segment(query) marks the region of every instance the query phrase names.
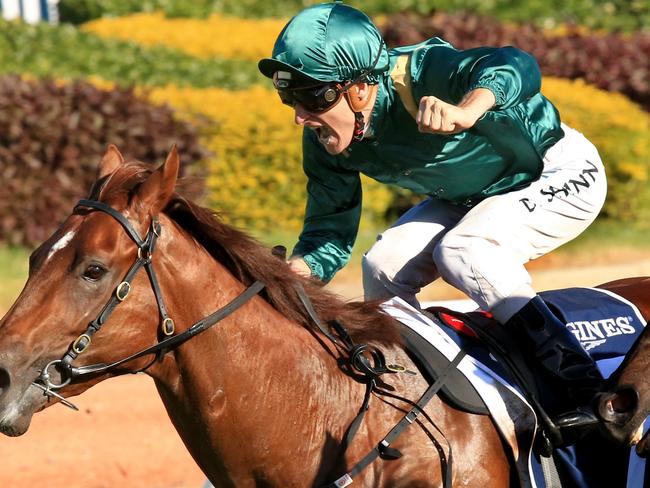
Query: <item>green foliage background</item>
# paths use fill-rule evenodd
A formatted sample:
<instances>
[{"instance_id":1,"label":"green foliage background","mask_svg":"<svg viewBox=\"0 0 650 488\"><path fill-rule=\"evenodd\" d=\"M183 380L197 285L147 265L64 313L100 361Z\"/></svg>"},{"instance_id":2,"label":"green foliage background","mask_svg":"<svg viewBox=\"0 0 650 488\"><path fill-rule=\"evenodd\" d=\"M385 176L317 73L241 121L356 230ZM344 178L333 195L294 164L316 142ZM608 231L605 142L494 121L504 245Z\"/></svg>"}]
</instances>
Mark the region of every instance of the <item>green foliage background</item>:
<instances>
[{"instance_id":1,"label":"green foliage background","mask_svg":"<svg viewBox=\"0 0 650 488\"><path fill-rule=\"evenodd\" d=\"M489 15L509 22L531 22L550 27L569 21L592 29L634 31L650 28L650 3L646 0L351 0L344 2L363 10L372 16L408 10L423 14L427 14L434 10L453 12L463 10ZM60 4L61 16L64 21L80 23L105 15L117 16L139 11L163 10L172 16L187 17L204 17L214 12L244 17L286 17L289 13L298 11L303 7L321 2L317 0L290 0L276 1L242 0L62 0Z\"/></svg>"},{"instance_id":2,"label":"green foliage background","mask_svg":"<svg viewBox=\"0 0 650 488\"><path fill-rule=\"evenodd\" d=\"M155 105L168 104L180 120L200 126L201 143L211 154L202 163L208 173L208 192L204 201L237 225L261 232L277 231L279 217L284 230L298 232L304 208L305 180L301 168L300 131L292 122L291 114L279 104L266 79L259 74L254 62L228 57L196 56L182 50L189 43L215 42L219 37L217 26L214 37L190 36L174 48L163 45L150 46L85 32L71 24L30 26L0 21L0 71L68 79L86 78L124 86L137 85L139 95ZM528 26L507 25L470 14L421 15L437 7L450 11L465 9L513 20L536 18L549 25L571 18L588 27L639 29L649 7L644 3L591 2L584 0L533 2L454 0L448 1L354 0L348 2L374 15L385 32L391 32L396 42L411 31L421 35L435 35L435 29L443 29L444 38L457 36L469 43L478 43L490 33L498 33L495 43L511 43L529 49L541 46L538 59L544 60L543 69L555 70L555 64L546 60L561 52L567 57L584 60L586 49L590 49L586 62L607 66L615 58L617 71L593 70L612 82L602 88L629 87L629 73L617 67L631 65L643 75L649 71L640 60L649 45L636 30L627 40L616 38L624 50L605 50L610 40L598 34L583 38L561 37L561 32L546 33ZM603 216L636 224L650 223L650 185L646 184L650 173L650 115L623 97L582 84L558 80L551 99L559 108L564 120L586 134L599 148L609 171L610 194ZM137 11L162 9L170 16L201 18L218 11L244 18L289 15L314 2L211 1L165 0L64 0L60 3L62 19L77 22L101 16L118 16ZM365 181L364 220L378 226L386 225L417 198L400 190ZM155 22L136 23L132 30L160 30L165 19L157 15ZM610 24L593 24L588 15L609 11ZM220 39L225 46L243 42L255 43L256 38L242 39ZM388 15L402 9L411 9L411 15ZM579 77L581 73L571 72L566 77ZM558 35L563 43L554 43Z\"/></svg>"},{"instance_id":3,"label":"green foliage background","mask_svg":"<svg viewBox=\"0 0 650 488\"><path fill-rule=\"evenodd\" d=\"M42 23L35 26L30 26L0 19L0 73L28 73L38 77L49 76L72 80L91 76L98 76L122 86L139 85L159 86L171 83L181 86L207 87L216 86L232 89L241 89L263 80L254 64L240 60L200 59L163 46L143 47L134 43L110 39L104 39L82 32L70 25L54 26Z\"/></svg>"}]
</instances>

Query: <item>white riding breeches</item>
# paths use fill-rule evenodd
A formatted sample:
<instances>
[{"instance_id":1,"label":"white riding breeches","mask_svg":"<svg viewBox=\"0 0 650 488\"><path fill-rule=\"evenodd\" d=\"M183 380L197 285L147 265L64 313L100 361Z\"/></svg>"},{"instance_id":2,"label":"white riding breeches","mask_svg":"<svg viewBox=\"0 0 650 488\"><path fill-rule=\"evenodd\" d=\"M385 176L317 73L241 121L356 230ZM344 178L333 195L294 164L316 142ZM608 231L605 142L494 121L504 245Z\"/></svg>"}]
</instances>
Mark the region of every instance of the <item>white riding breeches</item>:
<instances>
[{"instance_id":1,"label":"white riding breeches","mask_svg":"<svg viewBox=\"0 0 650 488\"><path fill-rule=\"evenodd\" d=\"M398 296L417 307L416 295L422 287L440 277L472 298L482 309L491 311L497 320L505 322L535 295L525 263L549 252L579 235L594 221L604 203L607 189L606 176L598 151L581 133L563 125L565 136L546 152L542 176L526 188L487 198L472 208L452 204L443 200L429 199L407 211L393 226L378 236L377 241L362 259L364 293L366 299L379 299Z\"/></svg>"}]
</instances>

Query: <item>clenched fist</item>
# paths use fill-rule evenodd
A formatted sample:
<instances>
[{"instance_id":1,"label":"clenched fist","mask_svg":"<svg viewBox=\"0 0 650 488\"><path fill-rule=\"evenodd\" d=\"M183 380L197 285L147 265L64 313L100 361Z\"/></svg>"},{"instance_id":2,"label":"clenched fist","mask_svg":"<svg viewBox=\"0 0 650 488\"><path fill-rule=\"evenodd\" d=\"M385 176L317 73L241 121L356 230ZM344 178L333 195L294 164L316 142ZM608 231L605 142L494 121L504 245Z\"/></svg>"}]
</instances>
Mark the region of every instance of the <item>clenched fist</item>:
<instances>
[{"instance_id":1,"label":"clenched fist","mask_svg":"<svg viewBox=\"0 0 650 488\"><path fill-rule=\"evenodd\" d=\"M479 88L468 93L458 106L447 103L433 96L421 97L416 119L420 133L454 134L471 128L481 116L495 104L495 97L489 89Z\"/></svg>"}]
</instances>

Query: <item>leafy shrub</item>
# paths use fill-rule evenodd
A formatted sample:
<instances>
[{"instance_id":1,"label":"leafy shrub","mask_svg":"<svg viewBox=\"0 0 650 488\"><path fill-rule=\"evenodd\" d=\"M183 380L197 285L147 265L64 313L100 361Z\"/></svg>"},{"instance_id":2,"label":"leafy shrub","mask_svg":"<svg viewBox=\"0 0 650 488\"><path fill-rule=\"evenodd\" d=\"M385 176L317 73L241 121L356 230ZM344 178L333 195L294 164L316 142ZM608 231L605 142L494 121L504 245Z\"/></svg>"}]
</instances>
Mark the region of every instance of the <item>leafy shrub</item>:
<instances>
[{"instance_id":1,"label":"leafy shrub","mask_svg":"<svg viewBox=\"0 0 650 488\"><path fill-rule=\"evenodd\" d=\"M170 17L190 17L203 18L215 11L217 2L213 0L60 0L59 5L59 13L61 21L75 24L79 24L105 16L120 16L137 12L151 12L157 10L163 11Z\"/></svg>"},{"instance_id":2,"label":"leafy shrub","mask_svg":"<svg viewBox=\"0 0 650 488\"><path fill-rule=\"evenodd\" d=\"M515 26L467 13L449 14L441 13L423 18L414 14L399 14L380 21L388 45L412 44L435 35L445 38L460 49L483 45L514 45L531 52L538 58L544 74L571 79L582 78L602 89L621 92L650 110L650 33L623 36L618 34L598 35L584 34L575 29L567 29L564 36L552 35L531 25ZM158 43L200 56L242 57L251 60L256 60L269 54L274 41L284 22L279 20L265 20L255 21L211 16L208 20L167 19L159 14L141 14L118 19L104 20L89 24L86 29L104 36L127 38L146 44ZM240 39L248 39L244 44Z\"/></svg>"},{"instance_id":3,"label":"leafy shrub","mask_svg":"<svg viewBox=\"0 0 650 488\"><path fill-rule=\"evenodd\" d=\"M586 84L583 80L569 80L550 77L544 77L542 91L556 106L560 112L563 122L583 133L598 149L605 166L608 179L608 196L601 216L619 221L634 222L640 226L650 226L650 115L621 94L609 93ZM391 221L422 198L400 189L394 189L392 200L389 207L389 216Z\"/></svg>"},{"instance_id":4,"label":"leafy shrub","mask_svg":"<svg viewBox=\"0 0 650 488\"><path fill-rule=\"evenodd\" d=\"M216 123L202 133L202 141L214 155L208 162L209 176L207 182L210 207L224 213L225 218L236 225L260 231L281 230L297 231L301 229L306 197L305 188L306 178L302 170L301 129L293 123L293 112L281 104L273 91L256 86L244 91L231 91L220 89L200 89L170 87L155 89L150 92L150 100L156 103L167 102L177 109L180 116L192 120L196 117L208 117ZM382 222L390 200L390 192L388 187L364 178L364 220Z\"/></svg>"},{"instance_id":5,"label":"leafy shrub","mask_svg":"<svg viewBox=\"0 0 650 488\"><path fill-rule=\"evenodd\" d=\"M218 89L199 89L166 87L150 91L150 99L155 103L167 102L177 109L179 116L191 120L200 115L216 122L202 133L202 140L215 156L209 160L209 203L215 209L226 212L230 221L240 226L262 231L276 230L280 221L286 230L298 230L303 222L305 177L301 169L300 129L293 124L291 111L280 104L273 92L260 87L235 92ZM567 123L585 134L599 149L609 175L609 194L603 215L625 221L647 220L650 209L650 191L647 180L650 170L650 115L621 95L608 93L578 81L544 78L543 91L558 107ZM390 221L420 198L404 190L383 185L364 178L364 219L380 225Z\"/></svg>"},{"instance_id":6,"label":"leafy shrub","mask_svg":"<svg viewBox=\"0 0 650 488\"><path fill-rule=\"evenodd\" d=\"M0 179L3 183L3 190L0 194L0 242L15 245L34 246L48 236L71 210L74 203L87 193L96 176L98 163L108 143L115 143L125 155L148 162L161 163L173 143L178 144L185 170L191 174L199 172L200 167L196 164L208 154L198 145L196 132L188 123L176 121L169 108L151 106L138 98L132 90L103 91L83 82L63 85L48 81L37 82L24 80L14 75L0 77Z\"/></svg>"},{"instance_id":7,"label":"leafy shrub","mask_svg":"<svg viewBox=\"0 0 650 488\"><path fill-rule=\"evenodd\" d=\"M539 26L552 27L568 22L596 29L634 31L646 28L650 25L650 3L643 0L543 0L494 0L487 2L483 0L351 0L347 2L373 16L408 11L423 15L439 10L451 12L466 10L512 22L536 22ZM285 0L281 2L258 0L61 0L59 5L61 18L66 22L81 23L104 16L119 16L141 11L148 12L160 10L172 17L191 17L206 18L211 12L243 17L291 17L306 6L322 2L319 0Z\"/></svg>"},{"instance_id":8,"label":"leafy shrub","mask_svg":"<svg viewBox=\"0 0 650 488\"><path fill-rule=\"evenodd\" d=\"M495 20L466 13L452 15L440 13L432 16L423 17L407 14L400 14L386 19L383 25L384 37L389 45L412 44L434 36L442 37L458 48L464 49L484 45L514 45L533 54L537 59L544 74L569 79L582 79L604 90L623 93L650 111L650 32L626 36L618 34L596 35L585 35L576 30L568 32L566 36L545 35L543 31L530 25L518 27L501 23Z\"/></svg>"},{"instance_id":9,"label":"leafy shrub","mask_svg":"<svg viewBox=\"0 0 650 488\"><path fill-rule=\"evenodd\" d=\"M157 86L172 83L180 86L189 85L201 87L218 85L227 88L240 88L265 80L252 63L243 61L213 59L205 60L171 49L159 46L148 48L124 41L103 39L80 31L72 26L61 26L57 27L41 24L34 26L0 20L0 73L28 73L37 76L55 76L65 79L76 79L92 75L113 81L122 86L136 84Z\"/></svg>"}]
</instances>

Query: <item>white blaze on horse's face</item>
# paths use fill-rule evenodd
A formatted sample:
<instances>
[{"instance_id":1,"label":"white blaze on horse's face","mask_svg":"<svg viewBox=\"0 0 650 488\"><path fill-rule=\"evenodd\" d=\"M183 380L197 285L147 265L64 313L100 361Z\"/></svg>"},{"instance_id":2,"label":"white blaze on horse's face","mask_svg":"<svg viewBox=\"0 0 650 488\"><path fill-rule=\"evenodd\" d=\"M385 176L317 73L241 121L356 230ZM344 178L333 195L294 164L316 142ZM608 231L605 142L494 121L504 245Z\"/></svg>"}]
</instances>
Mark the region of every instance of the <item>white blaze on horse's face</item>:
<instances>
[{"instance_id":1,"label":"white blaze on horse's face","mask_svg":"<svg viewBox=\"0 0 650 488\"><path fill-rule=\"evenodd\" d=\"M68 232L58 241L52 246L47 256L47 262L55 253L64 248L68 245L76 233L77 231L73 230Z\"/></svg>"}]
</instances>

